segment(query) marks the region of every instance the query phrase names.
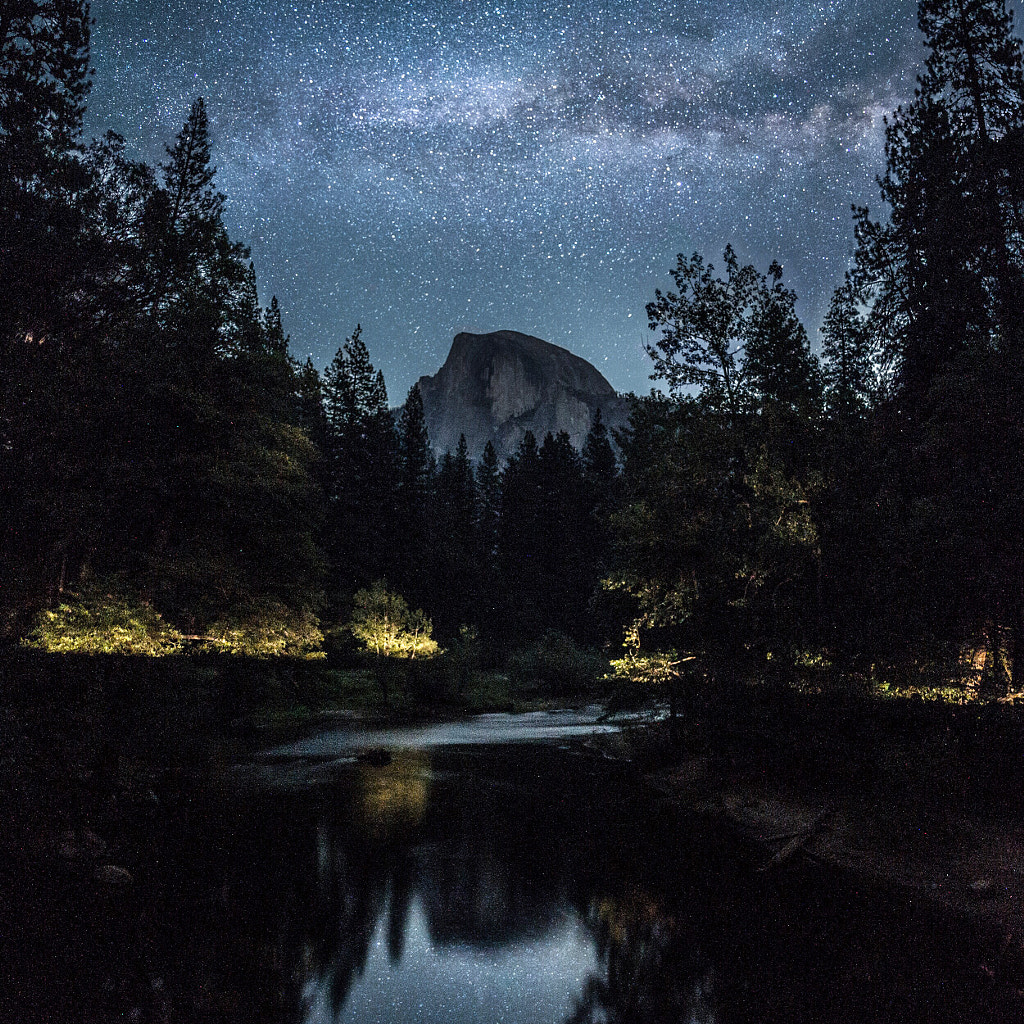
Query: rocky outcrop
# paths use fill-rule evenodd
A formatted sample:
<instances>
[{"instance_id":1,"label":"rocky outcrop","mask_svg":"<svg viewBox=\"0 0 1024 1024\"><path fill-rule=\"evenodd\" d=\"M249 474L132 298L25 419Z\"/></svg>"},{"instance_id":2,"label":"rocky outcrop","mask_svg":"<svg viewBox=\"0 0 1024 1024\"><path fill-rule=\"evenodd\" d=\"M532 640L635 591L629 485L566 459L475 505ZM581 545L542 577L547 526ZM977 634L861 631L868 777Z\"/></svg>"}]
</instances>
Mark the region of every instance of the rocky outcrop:
<instances>
[{"instance_id":1,"label":"rocky outcrop","mask_svg":"<svg viewBox=\"0 0 1024 1024\"><path fill-rule=\"evenodd\" d=\"M462 333L456 336L446 361L436 375L419 378L429 439L437 454L456 449L460 433L466 436L470 457L478 460L488 440L493 442L501 461L513 453L528 430L533 432L539 445L547 433L565 431L578 449L582 446L597 408L609 429L624 425L628 415L627 404L593 365L563 348L513 330L481 335Z\"/></svg>"}]
</instances>

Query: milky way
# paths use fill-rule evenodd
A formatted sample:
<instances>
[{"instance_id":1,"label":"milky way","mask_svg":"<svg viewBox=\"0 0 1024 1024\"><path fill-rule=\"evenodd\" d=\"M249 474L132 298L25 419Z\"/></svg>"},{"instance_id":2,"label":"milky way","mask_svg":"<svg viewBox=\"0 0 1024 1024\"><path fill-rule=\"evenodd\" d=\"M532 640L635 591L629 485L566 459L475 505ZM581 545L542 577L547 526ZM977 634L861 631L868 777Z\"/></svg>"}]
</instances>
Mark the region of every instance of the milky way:
<instances>
[{"instance_id":1,"label":"milky way","mask_svg":"<svg viewBox=\"0 0 1024 1024\"><path fill-rule=\"evenodd\" d=\"M206 97L229 230L251 247L264 301L277 294L295 353L323 367L358 321L395 404L419 375L437 371L456 332L516 329L565 346L593 361L620 391L649 389L645 306L680 252L719 256L726 242L762 269L778 257L812 335L851 255L851 202L874 204L884 159L882 118L910 96L924 53L915 25L916 0L760 3L753 0L541 1L259 2L96 0L93 56L97 70L88 124L91 135L113 127L147 160L160 160L198 94Z\"/></svg>"}]
</instances>

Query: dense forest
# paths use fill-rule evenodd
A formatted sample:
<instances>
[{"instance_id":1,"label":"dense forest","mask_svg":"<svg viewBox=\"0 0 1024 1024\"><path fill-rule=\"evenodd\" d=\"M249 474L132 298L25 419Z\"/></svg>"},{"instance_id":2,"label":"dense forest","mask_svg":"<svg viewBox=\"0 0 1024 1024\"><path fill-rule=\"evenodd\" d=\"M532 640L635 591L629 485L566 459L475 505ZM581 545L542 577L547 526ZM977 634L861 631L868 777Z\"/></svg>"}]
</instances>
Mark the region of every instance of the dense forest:
<instances>
[{"instance_id":1,"label":"dense forest","mask_svg":"<svg viewBox=\"0 0 1024 1024\"><path fill-rule=\"evenodd\" d=\"M854 207L855 259L821 326L821 357L815 355L778 263L759 271L727 248L720 263L683 255L647 308L654 393L634 400L630 426L613 439L597 416L581 452L563 435L526 439L504 467L491 448L473 465L464 445L434 460L415 387L397 415L357 326L325 370L293 360L276 298L261 306L249 252L226 231L203 99L197 99L159 167L132 160L126 140L112 133L86 144L82 129L90 82L88 6L76 0L35 0L0 5L0 610L0 635L53 650L98 648L162 653L193 649L296 654L316 652L375 599L423 610L418 622L443 645L478 635L510 649L556 631L577 643L627 651L619 670L643 679L782 679L812 668L834 681L909 680L1006 692L1024 688L1024 298L1024 61L1004 0L922 0L918 17L928 52L913 99L888 119L878 208Z\"/></svg>"}]
</instances>

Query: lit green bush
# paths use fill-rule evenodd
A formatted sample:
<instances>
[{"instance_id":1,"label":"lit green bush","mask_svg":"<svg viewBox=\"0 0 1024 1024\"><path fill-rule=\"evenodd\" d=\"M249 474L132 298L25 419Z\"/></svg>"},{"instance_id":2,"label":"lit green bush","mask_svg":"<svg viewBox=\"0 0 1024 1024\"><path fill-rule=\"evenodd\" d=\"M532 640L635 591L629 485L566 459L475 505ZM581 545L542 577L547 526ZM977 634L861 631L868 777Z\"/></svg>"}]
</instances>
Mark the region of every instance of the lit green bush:
<instances>
[{"instance_id":1,"label":"lit green bush","mask_svg":"<svg viewBox=\"0 0 1024 1024\"><path fill-rule=\"evenodd\" d=\"M623 647L624 657L610 661L611 672L605 677L608 682L625 683L649 689L666 689L678 685L686 671L683 666L691 668L696 660L693 655L681 655L674 649L645 651L641 649L641 623L636 621L626 628Z\"/></svg>"},{"instance_id":2,"label":"lit green bush","mask_svg":"<svg viewBox=\"0 0 1024 1024\"><path fill-rule=\"evenodd\" d=\"M387 590L386 582L381 580L368 589L359 590L354 597L354 606L349 625L352 635L375 655L393 658L431 657L439 652L438 644L432 638L432 623L421 610L411 611L402 596Z\"/></svg>"},{"instance_id":3,"label":"lit green bush","mask_svg":"<svg viewBox=\"0 0 1024 1024\"><path fill-rule=\"evenodd\" d=\"M318 618L306 608L296 611L274 601L251 608L242 608L214 622L203 633L201 651L254 657L289 656L312 658L323 658L323 636Z\"/></svg>"},{"instance_id":4,"label":"lit green bush","mask_svg":"<svg viewBox=\"0 0 1024 1024\"><path fill-rule=\"evenodd\" d=\"M75 601L61 604L54 610L44 610L36 616L34 628L22 642L23 646L52 653L112 654L125 655L162 656L180 652L183 644L182 634L167 622L147 603L96 590L79 595Z\"/></svg>"},{"instance_id":5,"label":"lit green bush","mask_svg":"<svg viewBox=\"0 0 1024 1024\"><path fill-rule=\"evenodd\" d=\"M623 658L611 660L611 671L607 677L608 681L625 682L649 688L665 687L675 684L680 677L679 669L680 661L678 654L674 651L657 651L641 653L632 649Z\"/></svg>"}]
</instances>

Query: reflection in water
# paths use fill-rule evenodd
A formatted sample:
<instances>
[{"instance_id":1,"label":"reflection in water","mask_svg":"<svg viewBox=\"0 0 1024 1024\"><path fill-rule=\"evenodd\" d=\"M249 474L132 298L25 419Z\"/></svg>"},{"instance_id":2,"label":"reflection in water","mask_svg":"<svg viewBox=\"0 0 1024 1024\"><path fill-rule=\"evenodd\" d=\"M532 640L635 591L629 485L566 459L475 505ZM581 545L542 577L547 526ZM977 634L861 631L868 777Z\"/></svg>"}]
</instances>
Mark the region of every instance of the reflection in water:
<instances>
[{"instance_id":1,"label":"reflection in water","mask_svg":"<svg viewBox=\"0 0 1024 1024\"><path fill-rule=\"evenodd\" d=\"M416 1021L502 1021L512 1024L562 1020L571 1005L571 992L581 989L589 969L595 966L593 939L578 923L568 919L542 939L512 941L506 946L479 947L468 944L443 945L433 936L426 911L420 900L414 900L407 916L404 948L400 959L393 959L382 918L370 943L367 959L342 1006L338 1008L329 973L311 978L304 989L304 1020L313 1024L331 1021L387 1021L393 1024Z\"/></svg>"},{"instance_id":2,"label":"reflection in water","mask_svg":"<svg viewBox=\"0 0 1024 1024\"><path fill-rule=\"evenodd\" d=\"M304 1004L306 1021L508 1021L560 1021L569 1015L588 978L600 969L597 939L578 911L572 864L581 847L563 844L564 834L549 827L565 814L564 799L556 796L556 806L502 780L473 777L432 779L426 754L399 754L383 768L360 767L348 799L336 802L318 827L319 923L308 946Z\"/></svg>"},{"instance_id":3,"label":"reflection in water","mask_svg":"<svg viewBox=\"0 0 1024 1024\"><path fill-rule=\"evenodd\" d=\"M778 1021L940 1022L1020 1019L1017 999L1008 1018L984 980L970 973L971 956L907 900L886 896L873 900L794 871L758 876L740 868L736 849L658 818L627 782L548 747L477 751L434 750L431 755L400 755L383 768L360 767L319 805L316 898L303 924L302 1013L307 1024L346 1022L522 1022L526 1024L717 1024Z\"/></svg>"},{"instance_id":4,"label":"reflection in water","mask_svg":"<svg viewBox=\"0 0 1024 1024\"><path fill-rule=\"evenodd\" d=\"M569 1022L573 1024L680 1021L690 1024L710 1024L716 1020L713 1003L713 971L696 952L695 944L683 940L676 921L641 890L634 889L617 897L604 897L591 902L587 922L598 942L601 968L589 978Z\"/></svg>"},{"instance_id":5,"label":"reflection in water","mask_svg":"<svg viewBox=\"0 0 1024 1024\"><path fill-rule=\"evenodd\" d=\"M548 746L396 752L388 765L350 764L328 784L281 792L235 792L170 829L158 855L121 894L98 893L69 874L63 887L13 895L47 916L43 937L14 979L23 996L10 1020L184 1022L471 1024L476 1021L534 1024L792 1024L796 1021L887 1024L1021 1021L1024 1009L1007 939L939 920L908 897L892 893L863 894L790 865L773 875L745 871L737 850L670 817L640 798L631 778Z\"/></svg>"},{"instance_id":6,"label":"reflection in water","mask_svg":"<svg viewBox=\"0 0 1024 1024\"><path fill-rule=\"evenodd\" d=\"M411 828L418 824L425 813L430 785L430 756L427 751L413 750L398 750L389 755L389 761L381 766L361 766L357 775L357 810L359 821L370 831L386 836L396 834L401 828Z\"/></svg>"}]
</instances>

